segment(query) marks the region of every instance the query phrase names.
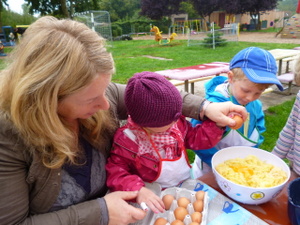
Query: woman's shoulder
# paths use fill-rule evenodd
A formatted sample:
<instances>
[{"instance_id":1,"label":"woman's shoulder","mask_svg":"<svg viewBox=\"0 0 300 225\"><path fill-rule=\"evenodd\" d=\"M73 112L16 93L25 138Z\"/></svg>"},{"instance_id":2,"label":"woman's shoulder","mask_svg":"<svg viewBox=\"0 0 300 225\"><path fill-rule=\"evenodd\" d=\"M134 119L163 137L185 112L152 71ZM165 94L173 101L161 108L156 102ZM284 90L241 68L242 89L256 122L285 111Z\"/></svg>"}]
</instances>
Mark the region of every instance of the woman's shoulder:
<instances>
[{"instance_id":1,"label":"woman's shoulder","mask_svg":"<svg viewBox=\"0 0 300 225\"><path fill-rule=\"evenodd\" d=\"M20 134L17 129L13 124L11 120L10 120L2 113L0 113L0 142L1 144L0 149L0 153L2 156L5 155L10 155L30 162L31 154L28 147L24 142ZM28 151L25 150L28 149Z\"/></svg>"},{"instance_id":2,"label":"woman's shoulder","mask_svg":"<svg viewBox=\"0 0 300 225\"><path fill-rule=\"evenodd\" d=\"M18 134L18 132L16 128L13 123L6 114L0 111L0 136L4 138L6 137L4 136L10 137L15 136L13 135Z\"/></svg>"}]
</instances>

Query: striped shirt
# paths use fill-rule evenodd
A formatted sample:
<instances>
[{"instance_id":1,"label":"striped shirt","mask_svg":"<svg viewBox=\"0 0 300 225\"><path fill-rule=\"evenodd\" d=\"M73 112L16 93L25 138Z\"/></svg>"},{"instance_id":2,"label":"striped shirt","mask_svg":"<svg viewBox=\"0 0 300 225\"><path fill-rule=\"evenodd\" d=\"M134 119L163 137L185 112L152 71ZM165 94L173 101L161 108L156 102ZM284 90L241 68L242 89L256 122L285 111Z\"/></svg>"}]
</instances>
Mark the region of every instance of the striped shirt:
<instances>
[{"instance_id":1,"label":"striped shirt","mask_svg":"<svg viewBox=\"0 0 300 225\"><path fill-rule=\"evenodd\" d=\"M279 137L273 150L272 153L283 159L285 158L289 160L291 164L294 171L299 175L300 175L300 91L299 91L296 97L296 99L291 112L290 113L289 117L284 127L280 133Z\"/></svg>"}]
</instances>

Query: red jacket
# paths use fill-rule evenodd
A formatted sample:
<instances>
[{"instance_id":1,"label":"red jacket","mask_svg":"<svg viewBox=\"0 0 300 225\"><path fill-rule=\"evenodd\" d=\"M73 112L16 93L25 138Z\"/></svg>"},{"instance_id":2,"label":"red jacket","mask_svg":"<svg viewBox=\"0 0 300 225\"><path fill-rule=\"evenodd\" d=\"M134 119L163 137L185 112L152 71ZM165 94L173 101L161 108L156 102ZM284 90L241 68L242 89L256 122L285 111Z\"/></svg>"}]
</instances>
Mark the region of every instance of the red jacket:
<instances>
[{"instance_id":1,"label":"red jacket","mask_svg":"<svg viewBox=\"0 0 300 225\"><path fill-rule=\"evenodd\" d=\"M132 191L139 190L145 186L144 181L151 183L157 176L160 166L160 162L153 156L148 154L138 155L138 143L130 139L123 131L129 127L126 125L118 129L114 137L113 149L106 165L107 175L107 185L111 191ZM178 121L177 125L184 139L184 144L186 149L208 149L216 145L221 139L224 130L216 126L215 122L208 120L204 121L202 124L198 124L196 127L192 127L191 123L182 116ZM186 151L184 151L187 160L188 162Z\"/></svg>"}]
</instances>

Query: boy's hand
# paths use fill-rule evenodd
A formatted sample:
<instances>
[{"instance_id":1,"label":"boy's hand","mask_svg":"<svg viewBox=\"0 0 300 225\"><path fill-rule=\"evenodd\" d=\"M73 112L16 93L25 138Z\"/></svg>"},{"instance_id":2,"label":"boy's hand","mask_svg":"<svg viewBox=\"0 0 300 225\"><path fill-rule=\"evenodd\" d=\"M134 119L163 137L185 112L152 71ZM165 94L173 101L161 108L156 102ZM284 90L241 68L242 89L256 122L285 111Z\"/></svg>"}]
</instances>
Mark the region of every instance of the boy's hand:
<instances>
[{"instance_id":1,"label":"boy's hand","mask_svg":"<svg viewBox=\"0 0 300 225\"><path fill-rule=\"evenodd\" d=\"M155 213L164 212L165 208L164 204L162 200L162 199L149 189L145 187L143 187L139 190L137 198L137 203L141 204L143 202Z\"/></svg>"}]
</instances>

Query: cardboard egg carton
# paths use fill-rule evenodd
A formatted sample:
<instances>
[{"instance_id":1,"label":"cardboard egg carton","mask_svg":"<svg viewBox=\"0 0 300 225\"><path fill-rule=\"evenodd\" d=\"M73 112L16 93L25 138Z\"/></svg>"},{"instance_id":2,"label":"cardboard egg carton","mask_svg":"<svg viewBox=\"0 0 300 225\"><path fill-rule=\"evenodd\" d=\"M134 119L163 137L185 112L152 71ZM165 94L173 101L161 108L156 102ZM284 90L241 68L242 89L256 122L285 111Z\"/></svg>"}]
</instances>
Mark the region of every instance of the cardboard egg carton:
<instances>
[{"instance_id":1,"label":"cardboard egg carton","mask_svg":"<svg viewBox=\"0 0 300 225\"><path fill-rule=\"evenodd\" d=\"M175 219L174 211L178 206L177 200L181 197L185 197L190 200L190 202L187 206L187 209L188 213L185 217L183 221L184 225L189 225L192 221L191 215L195 212L193 205L193 204L196 200L196 192L191 190L185 189L187 188L171 187L173 188L168 188L164 190L159 194L162 199L164 195L171 194L175 199L173 200L169 210L167 210L163 213L161 213L155 214L151 212L148 217L148 218L144 220L143 225L153 225L155 222L157 218L162 217L164 218L169 222L165 225L170 225ZM202 217L202 221L199 225L206 225L207 220L208 208L209 198L206 192L205 192L204 196L203 205Z\"/></svg>"}]
</instances>

